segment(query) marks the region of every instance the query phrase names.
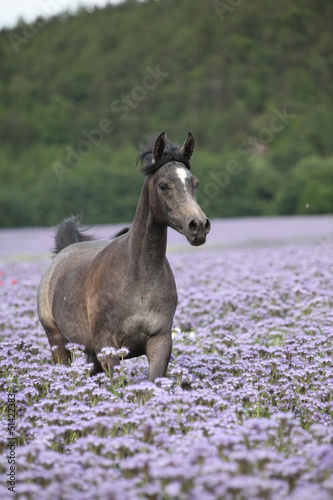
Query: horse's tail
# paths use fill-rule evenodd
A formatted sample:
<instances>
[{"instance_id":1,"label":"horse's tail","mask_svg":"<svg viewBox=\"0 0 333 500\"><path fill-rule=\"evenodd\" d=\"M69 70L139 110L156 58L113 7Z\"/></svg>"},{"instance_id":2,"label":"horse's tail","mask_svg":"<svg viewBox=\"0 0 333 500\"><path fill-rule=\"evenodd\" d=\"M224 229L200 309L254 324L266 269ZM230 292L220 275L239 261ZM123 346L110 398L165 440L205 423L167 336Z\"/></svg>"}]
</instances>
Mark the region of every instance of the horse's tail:
<instances>
[{"instance_id":1,"label":"horse's tail","mask_svg":"<svg viewBox=\"0 0 333 500\"><path fill-rule=\"evenodd\" d=\"M79 223L78 218L73 216L64 220L58 227L55 237L55 245L53 251L56 254L66 247L72 244L80 242L89 241L94 239L91 235L86 235L79 231L78 227Z\"/></svg>"}]
</instances>

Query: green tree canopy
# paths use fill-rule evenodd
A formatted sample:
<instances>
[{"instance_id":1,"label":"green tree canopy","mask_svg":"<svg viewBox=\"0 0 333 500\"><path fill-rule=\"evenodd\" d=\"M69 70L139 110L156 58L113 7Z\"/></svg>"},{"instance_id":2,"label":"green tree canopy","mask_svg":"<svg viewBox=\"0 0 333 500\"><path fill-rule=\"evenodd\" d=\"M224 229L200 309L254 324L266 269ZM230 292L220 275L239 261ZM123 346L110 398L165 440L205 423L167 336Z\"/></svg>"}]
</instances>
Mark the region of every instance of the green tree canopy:
<instances>
[{"instance_id":1,"label":"green tree canopy","mask_svg":"<svg viewBox=\"0 0 333 500\"><path fill-rule=\"evenodd\" d=\"M190 129L197 141L192 170L200 177L200 187L209 217L332 212L329 172L333 155L333 39L332 35L333 3L329 0L280 0L254 0L247 2L185 0L131 1L88 12L82 8L74 15L64 15L45 20L40 18L28 26L21 22L13 29L0 31L0 134L2 143L0 153L0 226L38 225L53 224L72 213L82 212L86 223L129 221L133 216L143 178L136 172L135 161L139 145L146 135L165 130L172 141L182 142ZM215 196L207 196L213 173L223 172L230 161L238 162L242 173L232 176L226 188L217 187Z\"/></svg>"}]
</instances>

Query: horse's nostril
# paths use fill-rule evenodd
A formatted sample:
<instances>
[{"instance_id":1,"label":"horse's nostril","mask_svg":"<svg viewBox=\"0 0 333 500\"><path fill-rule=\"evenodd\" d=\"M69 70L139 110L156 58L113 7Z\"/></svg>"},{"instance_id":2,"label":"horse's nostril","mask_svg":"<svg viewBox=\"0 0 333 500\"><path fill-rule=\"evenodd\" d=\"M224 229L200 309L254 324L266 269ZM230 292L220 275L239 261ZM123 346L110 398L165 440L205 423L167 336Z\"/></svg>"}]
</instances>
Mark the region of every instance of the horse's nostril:
<instances>
[{"instance_id":1,"label":"horse's nostril","mask_svg":"<svg viewBox=\"0 0 333 500\"><path fill-rule=\"evenodd\" d=\"M209 219L207 219L205 224L205 228L207 232L209 232L211 227L211 223L210 223Z\"/></svg>"},{"instance_id":2,"label":"horse's nostril","mask_svg":"<svg viewBox=\"0 0 333 500\"><path fill-rule=\"evenodd\" d=\"M196 220L192 220L189 224L189 229L192 234L197 234L199 226L199 224Z\"/></svg>"}]
</instances>

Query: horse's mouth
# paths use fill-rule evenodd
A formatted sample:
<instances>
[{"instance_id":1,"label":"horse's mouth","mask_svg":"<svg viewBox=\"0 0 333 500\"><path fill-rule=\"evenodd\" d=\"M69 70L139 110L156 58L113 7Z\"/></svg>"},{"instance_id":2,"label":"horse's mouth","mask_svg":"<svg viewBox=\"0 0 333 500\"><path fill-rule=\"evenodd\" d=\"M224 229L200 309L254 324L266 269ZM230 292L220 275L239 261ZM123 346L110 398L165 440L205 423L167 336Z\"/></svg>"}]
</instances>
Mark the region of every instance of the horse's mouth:
<instances>
[{"instance_id":1,"label":"horse's mouth","mask_svg":"<svg viewBox=\"0 0 333 500\"><path fill-rule=\"evenodd\" d=\"M188 238L188 240L192 247L193 246L199 246L203 245L206 241L206 237L198 239L196 239Z\"/></svg>"}]
</instances>

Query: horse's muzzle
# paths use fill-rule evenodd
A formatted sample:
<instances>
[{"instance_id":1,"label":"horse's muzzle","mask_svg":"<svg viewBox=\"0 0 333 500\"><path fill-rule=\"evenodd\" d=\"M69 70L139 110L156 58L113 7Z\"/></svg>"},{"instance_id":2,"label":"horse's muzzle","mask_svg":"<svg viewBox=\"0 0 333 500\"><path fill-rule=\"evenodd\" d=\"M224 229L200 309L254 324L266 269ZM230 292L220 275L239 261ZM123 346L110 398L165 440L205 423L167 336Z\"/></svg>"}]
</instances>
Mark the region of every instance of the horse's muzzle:
<instances>
[{"instance_id":1,"label":"horse's muzzle","mask_svg":"<svg viewBox=\"0 0 333 500\"><path fill-rule=\"evenodd\" d=\"M199 246L205 243L207 234L210 232L211 225L209 219L205 218L195 218L190 221L188 225L188 230L186 235L189 242L192 246Z\"/></svg>"}]
</instances>

